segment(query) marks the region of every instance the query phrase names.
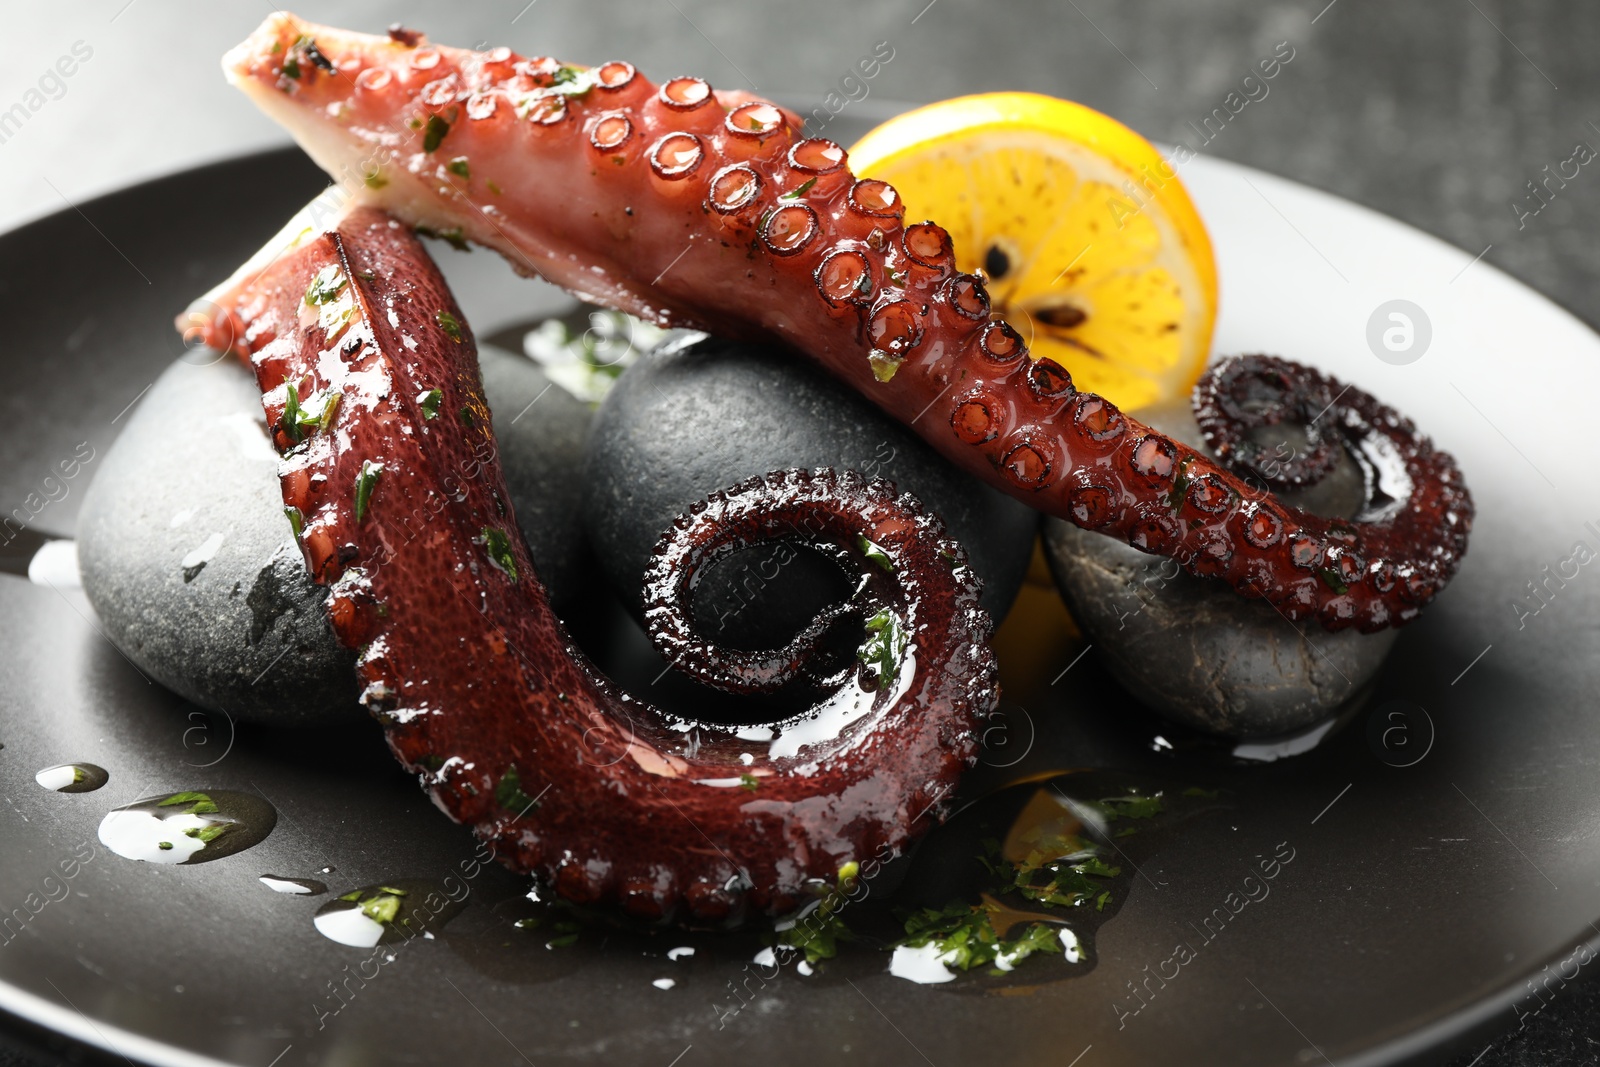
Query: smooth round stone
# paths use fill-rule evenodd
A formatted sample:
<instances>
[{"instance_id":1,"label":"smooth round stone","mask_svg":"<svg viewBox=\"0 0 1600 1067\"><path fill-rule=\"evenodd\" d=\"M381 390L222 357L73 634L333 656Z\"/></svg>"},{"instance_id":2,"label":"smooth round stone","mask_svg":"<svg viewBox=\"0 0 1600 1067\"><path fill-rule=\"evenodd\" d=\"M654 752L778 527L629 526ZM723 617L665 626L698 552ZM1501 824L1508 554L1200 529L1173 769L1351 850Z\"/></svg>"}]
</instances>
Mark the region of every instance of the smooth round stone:
<instances>
[{"instance_id":1,"label":"smooth round stone","mask_svg":"<svg viewBox=\"0 0 1600 1067\"><path fill-rule=\"evenodd\" d=\"M1044 523L1044 545L1056 582L1070 610L1101 662L1134 696L1167 719L1204 732L1242 738L1274 737L1300 730L1332 716L1363 696L1397 636L1393 628L1369 636L1352 629L1330 634L1314 622L1290 623L1270 603L1242 598L1218 580L1183 574L1173 561L1141 552L1121 541L1053 517ZM1346 453L1337 469L1319 484L1280 498L1318 514L1354 517L1364 493L1360 469ZM1203 440L1187 403L1140 413L1145 422L1198 447Z\"/></svg>"},{"instance_id":2,"label":"smooth round stone","mask_svg":"<svg viewBox=\"0 0 1600 1067\"><path fill-rule=\"evenodd\" d=\"M283 511L275 452L270 445L253 374L231 358L206 366L179 359L152 385L107 453L86 495L78 528L78 553L84 589L100 616L104 633L142 672L202 707L243 719L278 725L330 725L366 715L358 703L353 652L337 644L326 615L326 588L312 583ZM486 392L515 511L542 579L557 605L569 601L581 578L583 548L579 514L581 458L592 409L551 384L530 360L485 346L480 353Z\"/></svg>"},{"instance_id":3,"label":"smooth round stone","mask_svg":"<svg viewBox=\"0 0 1600 1067\"><path fill-rule=\"evenodd\" d=\"M647 560L674 518L712 492L779 469L836 467L882 477L919 498L964 546L984 587L982 602L997 625L1010 607L1024 578L1037 526L1036 512L954 467L899 423L796 355L774 347L679 333L624 372L600 408L588 448L585 519L600 564L621 601L638 615ZM744 649L780 647L819 610L847 598L853 583L822 555L778 541L734 554L707 571L694 592L693 611L697 625L709 639Z\"/></svg>"}]
</instances>

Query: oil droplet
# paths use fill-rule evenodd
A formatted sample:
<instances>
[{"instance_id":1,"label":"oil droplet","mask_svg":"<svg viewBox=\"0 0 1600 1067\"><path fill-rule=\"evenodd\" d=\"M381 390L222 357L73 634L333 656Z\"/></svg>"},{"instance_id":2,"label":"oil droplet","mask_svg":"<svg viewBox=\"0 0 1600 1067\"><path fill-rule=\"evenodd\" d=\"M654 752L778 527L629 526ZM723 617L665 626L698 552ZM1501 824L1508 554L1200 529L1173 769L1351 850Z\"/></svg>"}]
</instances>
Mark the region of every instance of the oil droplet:
<instances>
[{"instance_id":1,"label":"oil droplet","mask_svg":"<svg viewBox=\"0 0 1600 1067\"><path fill-rule=\"evenodd\" d=\"M97 832L100 841L111 851L128 859L165 864L193 864L219 859L250 848L268 836L276 823L276 810L259 796L226 790L184 791L141 800L106 813Z\"/></svg>"},{"instance_id":2,"label":"oil droplet","mask_svg":"<svg viewBox=\"0 0 1600 1067\"><path fill-rule=\"evenodd\" d=\"M81 793L94 791L105 785L109 779L108 772L96 765L85 763L69 763L46 768L35 774L36 782L44 788L66 793Z\"/></svg>"},{"instance_id":3,"label":"oil droplet","mask_svg":"<svg viewBox=\"0 0 1600 1067\"><path fill-rule=\"evenodd\" d=\"M365 948L408 941L420 935L428 939L463 909L463 901L449 896L439 884L417 879L401 879L354 889L323 905L313 917L313 925L324 936L343 945Z\"/></svg>"},{"instance_id":4,"label":"oil droplet","mask_svg":"<svg viewBox=\"0 0 1600 1067\"><path fill-rule=\"evenodd\" d=\"M316 880L281 877L268 874L258 876L261 883L276 892L291 895L319 895L327 891L326 884Z\"/></svg>"}]
</instances>

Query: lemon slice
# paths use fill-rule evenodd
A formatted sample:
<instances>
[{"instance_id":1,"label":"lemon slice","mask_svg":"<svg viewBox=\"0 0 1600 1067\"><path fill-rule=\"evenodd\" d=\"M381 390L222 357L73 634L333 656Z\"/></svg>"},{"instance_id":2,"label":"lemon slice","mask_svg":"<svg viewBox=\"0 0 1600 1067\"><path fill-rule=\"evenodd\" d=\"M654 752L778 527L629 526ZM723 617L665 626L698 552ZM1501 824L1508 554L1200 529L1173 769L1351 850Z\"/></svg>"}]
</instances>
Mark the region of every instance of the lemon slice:
<instances>
[{"instance_id":1,"label":"lemon slice","mask_svg":"<svg viewBox=\"0 0 1600 1067\"><path fill-rule=\"evenodd\" d=\"M1146 140L1111 118L1075 103L1030 93L996 93L952 99L908 112L874 129L849 151L854 171L895 185L906 205L908 221L933 219L950 232L960 270L986 274L993 306L1028 340L1034 358L1049 356L1069 370L1079 390L1096 392L1131 410L1187 396L1208 358L1217 302L1216 269L1209 237L1173 166Z\"/></svg>"}]
</instances>

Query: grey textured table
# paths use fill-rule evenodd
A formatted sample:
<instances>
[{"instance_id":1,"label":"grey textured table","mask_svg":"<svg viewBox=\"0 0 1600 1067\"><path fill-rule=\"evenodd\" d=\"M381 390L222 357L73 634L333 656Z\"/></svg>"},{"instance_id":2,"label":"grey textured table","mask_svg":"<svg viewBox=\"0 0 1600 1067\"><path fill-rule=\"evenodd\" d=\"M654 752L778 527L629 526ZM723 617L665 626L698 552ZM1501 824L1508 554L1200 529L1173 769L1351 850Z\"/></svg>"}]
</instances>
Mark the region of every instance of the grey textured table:
<instances>
[{"instance_id":1,"label":"grey textured table","mask_svg":"<svg viewBox=\"0 0 1600 1067\"><path fill-rule=\"evenodd\" d=\"M839 81L880 40L894 48L893 60L845 106L853 118L878 119L913 103L987 90L1026 89L1070 97L1110 113L1154 139L1198 143L1194 129L1279 42L1289 42L1295 57L1203 150L1327 189L1416 225L1518 276L1590 321L1599 323L1600 166L1578 162L1600 149L1599 4L1555 0L1430 0L1400 4L1371 0L1155 0L1147 3L947 0L813 0L765 5L717 0L496 0L472 5L349 1L301 4L298 13L316 20L375 30L398 20L460 45L490 42L582 60L627 57L655 76L696 71L718 85L756 89L808 112L849 88ZM80 203L110 188L281 141L279 132L222 83L215 59L268 13L265 3L97 0L73 5L8 5L9 60L0 81L0 228ZM1535 1019L1461 1055L1457 1067L1594 1062L1600 1051L1600 989L1582 980L1558 989ZM10 1053L0 1033L0 1064L77 1061L79 1054L39 1050L38 1035L12 1030L33 1052ZM83 254L114 255L85 218ZM1517 353L1507 353L1507 375L1515 376ZM2 117L22 102L26 119Z\"/></svg>"}]
</instances>

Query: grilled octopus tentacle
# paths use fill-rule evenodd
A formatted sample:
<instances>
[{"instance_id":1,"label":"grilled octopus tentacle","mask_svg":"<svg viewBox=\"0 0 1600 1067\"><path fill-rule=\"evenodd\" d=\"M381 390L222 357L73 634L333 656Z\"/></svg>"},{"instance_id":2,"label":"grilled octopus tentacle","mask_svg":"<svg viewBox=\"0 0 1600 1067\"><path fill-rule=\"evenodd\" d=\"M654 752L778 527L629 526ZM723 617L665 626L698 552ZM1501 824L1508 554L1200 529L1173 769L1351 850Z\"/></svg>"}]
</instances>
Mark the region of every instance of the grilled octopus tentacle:
<instances>
[{"instance_id":1,"label":"grilled octopus tentacle","mask_svg":"<svg viewBox=\"0 0 1600 1067\"><path fill-rule=\"evenodd\" d=\"M407 221L497 248L519 269L660 322L714 326L718 332L778 338L809 355L918 432L952 461L1038 508L1223 580L1244 595L1266 597L1291 619L1315 618L1328 628L1380 629L1413 619L1456 572L1465 551L1474 508L1452 460L1397 416L1381 423L1405 460L1412 492L1391 515L1354 525L1321 519L1256 492L1205 455L1141 424L1098 395L1078 393L1065 369L1046 359L1032 360L1018 332L992 315L982 278L956 272L949 234L933 222L903 223L904 208L892 186L853 176L838 144L800 134L793 115L751 96L716 93L700 79L680 77L656 86L623 61L585 69L500 48L478 52L435 46L413 33L383 39L317 26L279 13L225 59L225 71L349 189Z\"/></svg>"},{"instance_id":2,"label":"grilled octopus tentacle","mask_svg":"<svg viewBox=\"0 0 1600 1067\"><path fill-rule=\"evenodd\" d=\"M827 472L771 475L712 496L666 535L651 568L654 624L702 667L718 664L688 627L684 596L700 567L730 548L778 536L815 539L866 574L856 606L867 632L856 669L834 672L838 688L785 739L783 723L771 748L734 737L733 729L672 718L620 692L588 664L550 610L511 511L469 331L440 274L411 230L373 208L355 208L327 233L296 232L219 310L237 335L213 340L250 356L278 450L284 501L312 575L331 586L329 609L339 639L358 649L364 703L385 725L390 746L448 814L473 828L509 866L546 877L569 900L615 903L639 915L664 919L680 909L696 922L732 922L748 911L791 911L816 878L832 882L843 864L887 858L936 820L960 770L976 756L976 726L997 700L987 618L978 605L978 582L938 521L883 482ZM753 689L783 678L744 678Z\"/></svg>"}]
</instances>

